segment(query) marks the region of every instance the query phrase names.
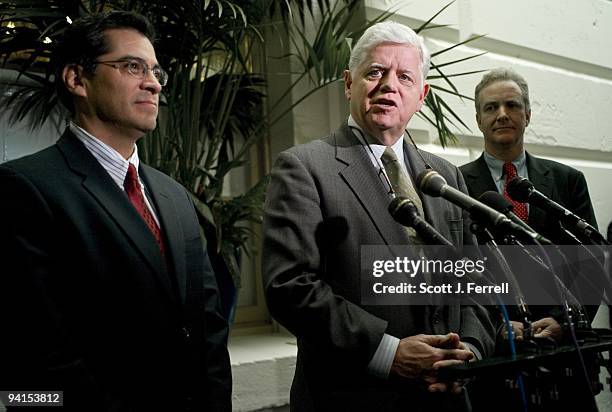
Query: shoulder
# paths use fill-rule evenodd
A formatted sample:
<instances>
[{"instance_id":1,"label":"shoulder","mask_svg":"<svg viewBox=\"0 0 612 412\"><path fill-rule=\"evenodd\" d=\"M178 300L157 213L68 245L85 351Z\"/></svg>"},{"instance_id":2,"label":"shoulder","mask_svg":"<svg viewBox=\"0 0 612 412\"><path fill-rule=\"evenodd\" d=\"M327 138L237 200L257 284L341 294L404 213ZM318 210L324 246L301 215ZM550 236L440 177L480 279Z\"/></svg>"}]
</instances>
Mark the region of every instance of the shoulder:
<instances>
[{"instance_id":1,"label":"shoulder","mask_svg":"<svg viewBox=\"0 0 612 412\"><path fill-rule=\"evenodd\" d=\"M0 164L0 169L5 173L9 172L21 174L33 177L37 175L48 175L50 168L52 169L58 167L62 162L61 155L56 145L54 145L35 153L28 155Z\"/></svg>"},{"instance_id":2,"label":"shoulder","mask_svg":"<svg viewBox=\"0 0 612 412\"><path fill-rule=\"evenodd\" d=\"M582 172L572 167L562 163L552 160L532 156L528 154L528 160L527 160L530 174L534 171L538 173L545 173L550 172L556 178L568 178L570 179L585 178Z\"/></svg>"},{"instance_id":3,"label":"shoulder","mask_svg":"<svg viewBox=\"0 0 612 412\"><path fill-rule=\"evenodd\" d=\"M335 150L335 133L327 136L318 138L308 142L296 145L282 152L281 154L286 154L295 156L301 158L309 157L313 155L319 155L327 153L333 153Z\"/></svg>"},{"instance_id":4,"label":"shoulder","mask_svg":"<svg viewBox=\"0 0 612 412\"><path fill-rule=\"evenodd\" d=\"M146 164L142 163L141 162L140 167L146 178L156 189L162 188L167 191L169 191L173 194L182 194L187 193L187 189L175 180L166 174Z\"/></svg>"},{"instance_id":5,"label":"shoulder","mask_svg":"<svg viewBox=\"0 0 612 412\"><path fill-rule=\"evenodd\" d=\"M421 150L420 152L425 160L435 169L437 168L444 169L453 170L457 170L456 166L445 159L439 156L429 152Z\"/></svg>"},{"instance_id":6,"label":"shoulder","mask_svg":"<svg viewBox=\"0 0 612 412\"><path fill-rule=\"evenodd\" d=\"M279 154L275 162L275 167L279 167L283 165L298 163L307 169L312 169L313 171L330 164L335 161L337 150L337 141L335 132L327 136L313 140L307 143L299 144L285 150Z\"/></svg>"},{"instance_id":7,"label":"shoulder","mask_svg":"<svg viewBox=\"0 0 612 412\"><path fill-rule=\"evenodd\" d=\"M446 179L449 184L453 184L454 187L459 181L463 182L463 178L460 171L458 167L447 160L439 156L429 152L420 150L421 154L425 160L431 167L431 168L439 173Z\"/></svg>"},{"instance_id":8,"label":"shoulder","mask_svg":"<svg viewBox=\"0 0 612 412\"><path fill-rule=\"evenodd\" d=\"M66 163L56 145L54 145L35 153L0 164L0 178L3 182L2 184L6 189L8 184L21 186L36 187L36 191L54 190L58 187L63 187L62 181L68 173L68 168Z\"/></svg>"},{"instance_id":9,"label":"shoulder","mask_svg":"<svg viewBox=\"0 0 612 412\"><path fill-rule=\"evenodd\" d=\"M463 165L459 166L459 169L464 176L469 174L473 174L477 173L481 166L480 159L481 158L479 158L475 160L467 163Z\"/></svg>"}]
</instances>

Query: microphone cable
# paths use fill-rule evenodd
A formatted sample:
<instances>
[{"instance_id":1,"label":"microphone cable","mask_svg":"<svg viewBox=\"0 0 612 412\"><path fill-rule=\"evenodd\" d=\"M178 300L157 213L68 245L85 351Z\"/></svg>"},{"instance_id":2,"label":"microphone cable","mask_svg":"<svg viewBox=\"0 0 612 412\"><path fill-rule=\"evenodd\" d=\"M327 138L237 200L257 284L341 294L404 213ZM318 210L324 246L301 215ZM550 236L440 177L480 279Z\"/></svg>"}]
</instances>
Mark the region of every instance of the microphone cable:
<instances>
[{"instance_id":1,"label":"microphone cable","mask_svg":"<svg viewBox=\"0 0 612 412\"><path fill-rule=\"evenodd\" d=\"M375 162L378 168L378 177L381 181L387 185L388 189L387 193L394 199L397 198L397 194L396 194L388 177L385 170L378 157L377 157L368 143L363 133L359 128L350 125L348 126L354 133L357 132L356 135L357 139L366 152L366 154L372 158ZM380 178L382 174L383 178Z\"/></svg>"}]
</instances>

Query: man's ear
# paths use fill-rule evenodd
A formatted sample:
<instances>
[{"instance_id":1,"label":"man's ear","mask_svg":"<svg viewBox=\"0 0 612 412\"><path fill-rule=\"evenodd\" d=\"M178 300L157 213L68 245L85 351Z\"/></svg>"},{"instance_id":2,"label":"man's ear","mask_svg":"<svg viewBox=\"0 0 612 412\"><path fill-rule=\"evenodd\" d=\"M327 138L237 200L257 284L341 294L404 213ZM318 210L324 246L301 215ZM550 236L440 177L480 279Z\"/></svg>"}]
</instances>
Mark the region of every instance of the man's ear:
<instances>
[{"instance_id":1,"label":"man's ear","mask_svg":"<svg viewBox=\"0 0 612 412\"><path fill-rule=\"evenodd\" d=\"M417 111L421 109L421 108L430 89L429 85L426 83L424 83L423 88L419 97L419 106Z\"/></svg>"},{"instance_id":2,"label":"man's ear","mask_svg":"<svg viewBox=\"0 0 612 412\"><path fill-rule=\"evenodd\" d=\"M83 80L83 70L81 66L74 64L69 65L65 66L62 72L62 79L66 87L69 92L76 96L87 97L87 92Z\"/></svg>"},{"instance_id":3,"label":"man's ear","mask_svg":"<svg viewBox=\"0 0 612 412\"><path fill-rule=\"evenodd\" d=\"M351 91L352 79L351 74L349 70L345 70L343 75L344 79L344 90L347 100L351 100Z\"/></svg>"},{"instance_id":4,"label":"man's ear","mask_svg":"<svg viewBox=\"0 0 612 412\"><path fill-rule=\"evenodd\" d=\"M530 109L526 111L526 128L529 125L531 117L531 111Z\"/></svg>"},{"instance_id":5,"label":"man's ear","mask_svg":"<svg viewBox=\"0 0 612 412\"><path fill-rule=\"evenodd\" d=\"M481 126L481 118L478 110L476 113L476 121L479 128L482 132L484 132L482 127Z\"/></svg>"}]
</instances>

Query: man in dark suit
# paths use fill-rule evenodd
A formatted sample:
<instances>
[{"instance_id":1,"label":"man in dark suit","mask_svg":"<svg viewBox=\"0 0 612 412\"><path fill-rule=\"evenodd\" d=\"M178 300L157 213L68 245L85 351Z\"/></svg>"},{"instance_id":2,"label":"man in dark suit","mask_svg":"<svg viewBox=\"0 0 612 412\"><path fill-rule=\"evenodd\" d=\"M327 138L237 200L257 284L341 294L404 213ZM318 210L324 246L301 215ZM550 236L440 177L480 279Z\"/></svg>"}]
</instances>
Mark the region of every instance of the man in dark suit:
<instances>
[{"instance_id":1,"label":"man in dark suit","mask_svg":"<svg viewBox=\"0 0 612 412\"><path fill-rule=\"evenodd\" d=\"M418 234L406 230L392 219L387 209L395 193L405 192L422 211L429 222L456 245L472 242L465 215L461 209L439 198L423 197L414 187L415 178L428 163L444 177L450 185L465 191L463 179L457 168L439 157L415 149L403 141L404 130L413 114L421 108L428 90L425 80L429 66L429 54L421 38L410 29L398 23L383 22L368 29L352 50L349 67L345 74L345 94L350 103L350 118L329 136L282 152L273 169L265 207L263 259L263 272L268 304L272 315L298 338L298 358L291 394L291 411L337 410L422 411L462 410L466 407L460 386L437 381L430 373L438 367L488 355L491 350L493 329L486 312L480 306L436 305L420 306L366 305L362 303L360 257L366 245L406 245L422 242Z\"/></svg>"},{"instance_id":2,"label":"man in dark suit","mask_svg":"<svg viewBox=\"0 0 612 412\"><path fill-rule=\"evenodd\" d=\"M228 325L219 314L218 290L189 193L171 178L139 162L136 141L156 126L160 90L167 83L167 74L159 67L152 43L154 36L152 25L142 16L127 12L113 12L88 16L71 24L57 48L57 91L74 116L58 143L36 154L0 165L0 218L3 271L0 277L0 309L3 331L0 359L0 389L64 391L64 408L77 411L185 411L189 410L230 411L231 373L226 345Z\"/></svg>"},{"instance_id":3,"label":"man in dark suit","mask_svg":"<svg viewBox=\"0 0 612 412\"><path fill-rule=\"evenodd\" d=\"M508 180L515 175L528 178L540 192L583 218L596 228L595 217L584 175L579 171L561 163L532 156L524 148L524 132L531 119L528 84L522 76L510 69L498 68L486 73L475 88L476 121L484 136L484 152L478 159L460 167L470 195L475 198L487 191L496 191L508 197L505 187ZM501 381L485 380L478 383L473 406L475 411L490 411L493 401L499 411L514 410L523 407L517 392L506 398L504 394L508 394L508 387ZM514 212L526 219L528 224L555 244L570 244L562 231L558 219L539 208L515 202ZM563 310L559 307L531 305L530 310L535 321L531 324L536 337L548 337L558 340L565 338L561 324L564 320ZM561 390L561 403L550 399L542 388L544 405L560 405L571 411L589 404L592 394L587 390L580 370L575 381L570 381L571 390ZM510 317L514 335L522 340L524 330L523 323L512 317L512 312ZM597 310L597 306L586 306L587 314L592 320ZM525 385L530 390L541 384L537 378ZM502 326L499 321L499 348L503 347ZM599 366L593 366L596 377ZM581 284L587 282L577 279ZM587 361L587 368L592 366Z\"/></svg>"},{"instance_id":4,"label":"man in dark suit","mask_svg":"<svg viewBox=\"0 0 612 412\"><path fill-rule=\"evenodd\" d=\"M583 218L592 225L596 227L595 217L584 175L579 171L568 166L554 161L534 157L524 150L524 132L531 119L528 85L525 79L513 70L499 67L487 73L475 88L476 121L484 136L484 152L478 159L460 167L470 195L475 198L487 191L495 191L504 194L506 182L513 174L528 178L540 192ZM528 223L536 231L557 244L568 244L559 222L554 216L537 207L528 207ZM540 310L533 325L534 329L546 336L561 338L562 331L557 321ZM522 323L512 322L518 337L523 336ZM527 208L525 204L515 205L515 213L519 214L522 207L527 218ZM595 316L596 306L590 312L591 317Z\"/></svg>"}]
</instances>

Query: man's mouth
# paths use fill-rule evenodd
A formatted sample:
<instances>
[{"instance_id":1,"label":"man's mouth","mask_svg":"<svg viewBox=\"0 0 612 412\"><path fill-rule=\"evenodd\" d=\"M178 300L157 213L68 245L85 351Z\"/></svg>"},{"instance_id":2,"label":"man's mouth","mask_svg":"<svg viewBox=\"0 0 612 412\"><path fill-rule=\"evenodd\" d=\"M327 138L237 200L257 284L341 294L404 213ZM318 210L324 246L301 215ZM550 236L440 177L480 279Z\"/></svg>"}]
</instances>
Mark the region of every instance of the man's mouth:
<instances>
[{"instance_id":1,"label":"man's mouth","mask_svg":"<svg viewBox=\"0 0 612 412\"><path fill-rule=\"evenodd\" d=\"M157 105L158 105L156 101L148 100L143 100L139 101L136 101L136 104L153 105L151 106L157 107Z\"/></svg>"},{"instance_id":2,"label":"man's mouth","mask_svg":"<svg viewBox=\"0 0 612 412\"><path fill-rule=\"evenodd\" d=\"M395 102L391 100L382 98L378 99L377 99L372 102L373 105L391 107L395 107L397 106Z\"/></svg>"}]
</instances>

